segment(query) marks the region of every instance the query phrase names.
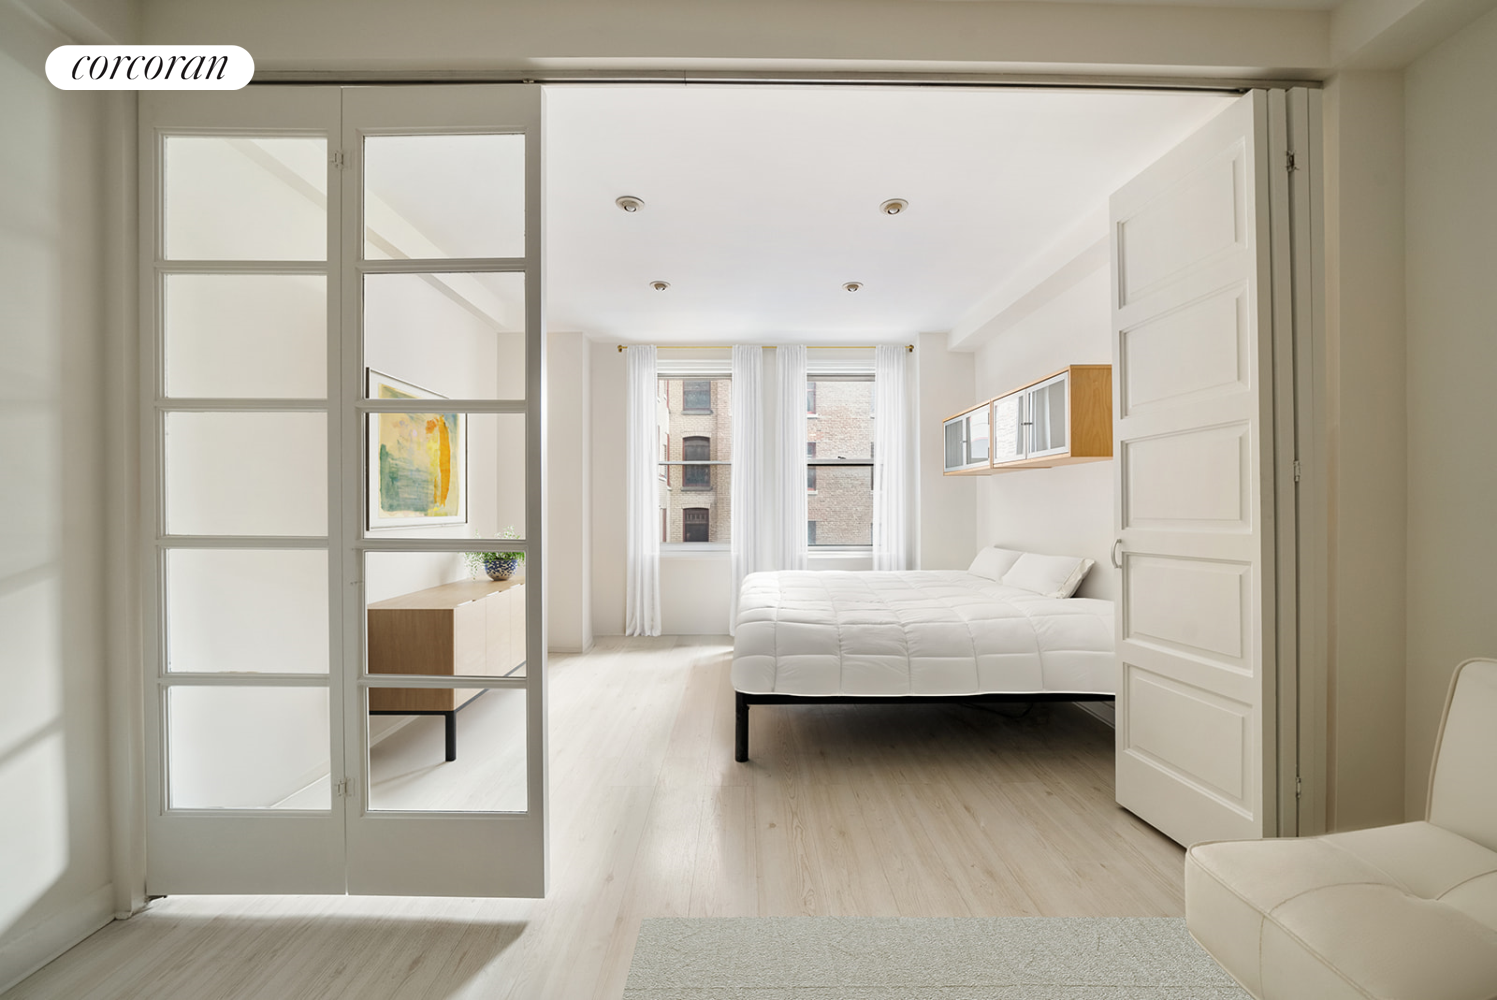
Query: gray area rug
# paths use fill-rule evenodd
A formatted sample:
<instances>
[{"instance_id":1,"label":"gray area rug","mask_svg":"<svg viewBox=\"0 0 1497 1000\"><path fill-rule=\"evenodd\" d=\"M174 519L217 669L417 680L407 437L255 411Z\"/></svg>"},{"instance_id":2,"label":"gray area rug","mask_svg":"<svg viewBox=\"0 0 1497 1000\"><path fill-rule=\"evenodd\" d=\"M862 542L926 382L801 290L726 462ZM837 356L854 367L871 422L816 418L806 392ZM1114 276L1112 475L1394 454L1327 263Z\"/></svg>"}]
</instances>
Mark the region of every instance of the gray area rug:
<instances>
[{"instance_id":1,"label":"gray area rug","mask_svg":"<svg viewBox=\"0 0 1497 1000\"><path fill-rule=\"evenodd\" d=\"M1251 1000L1188 935L1183 918L908 918L788 917L784 918L668 918L643 920L622 1000L1161 1000Z\"/></svg>"}]
</instances>

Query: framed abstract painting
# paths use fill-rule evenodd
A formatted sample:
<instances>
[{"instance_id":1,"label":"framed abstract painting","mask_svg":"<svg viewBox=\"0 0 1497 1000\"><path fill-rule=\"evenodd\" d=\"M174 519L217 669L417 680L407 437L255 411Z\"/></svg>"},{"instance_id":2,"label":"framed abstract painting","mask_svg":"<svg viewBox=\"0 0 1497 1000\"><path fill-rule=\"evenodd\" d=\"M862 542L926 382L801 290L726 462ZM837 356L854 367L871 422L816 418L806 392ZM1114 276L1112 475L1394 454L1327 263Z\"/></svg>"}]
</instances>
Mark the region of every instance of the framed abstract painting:
<instances>
[{"instance_id":1,"label":"framed abstract painting","mask_svg":"<svg viewBox=\"0 0 1497 1000\"><path fill-rule=\"evenodd\" d=\"M383 412L370 415L368 447L368 525L369 529L450 525L467 523L466 414L449 412ZM445 397L368 368L368 398L372 400L441 399Z\"/></svg>"}]
</instances>

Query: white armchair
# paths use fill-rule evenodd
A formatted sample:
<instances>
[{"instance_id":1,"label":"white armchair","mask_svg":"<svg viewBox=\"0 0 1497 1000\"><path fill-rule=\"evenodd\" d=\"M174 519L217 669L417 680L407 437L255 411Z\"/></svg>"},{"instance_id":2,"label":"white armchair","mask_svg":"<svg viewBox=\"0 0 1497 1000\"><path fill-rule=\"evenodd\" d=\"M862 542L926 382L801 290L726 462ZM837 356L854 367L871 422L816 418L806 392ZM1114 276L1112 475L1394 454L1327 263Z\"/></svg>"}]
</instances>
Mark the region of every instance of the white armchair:
<instances>
[{"instance_id":1,"label":"white armchair","mask_svg":"<svg viewBox=\"0 0 1497 1000\"><path fill-rule=\"evenodd\" d=\"M1185 872L1186 922L1193 937L1258 1000L1492 1000L1497 997L1497 660L1472 659L1456 668L1437 741L1426 820L1313 838L1196 844L1187 853Z\"/></svg>"}]
</instances>

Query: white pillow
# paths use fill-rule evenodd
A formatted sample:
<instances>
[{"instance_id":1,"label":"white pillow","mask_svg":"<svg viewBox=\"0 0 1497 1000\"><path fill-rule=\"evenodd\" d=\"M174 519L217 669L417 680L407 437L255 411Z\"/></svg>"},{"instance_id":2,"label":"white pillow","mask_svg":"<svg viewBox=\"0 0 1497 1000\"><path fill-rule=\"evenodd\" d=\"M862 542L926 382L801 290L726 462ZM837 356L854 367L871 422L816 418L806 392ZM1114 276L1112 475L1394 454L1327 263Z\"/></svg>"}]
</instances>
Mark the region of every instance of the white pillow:
<instances>
[{"instance_id":1,"label":"white pillow","mask_svg":"<svg viewBox=\"0 0 1497 1000\"><path fill-rule=\"evenodd\" d=\"M1031 553L1024 553L1000 580L1004 585L1031 591L1046 597L1059 598L1070 598L1095 562L1091 559L1063 556L1050 556Z\"/></svg>"},{"instance_id":2,"label":"white pillow","mask_svg":"<svg viewBox=\"0 0 1497 1000\"><path fill-rule=\"evenodd\" d=\"M994 546L979 550L969 568L969 573L987 578L997 582L1011 569L1024 553L1019 551L1000 548Z\"/></svg>"}]
</instances>

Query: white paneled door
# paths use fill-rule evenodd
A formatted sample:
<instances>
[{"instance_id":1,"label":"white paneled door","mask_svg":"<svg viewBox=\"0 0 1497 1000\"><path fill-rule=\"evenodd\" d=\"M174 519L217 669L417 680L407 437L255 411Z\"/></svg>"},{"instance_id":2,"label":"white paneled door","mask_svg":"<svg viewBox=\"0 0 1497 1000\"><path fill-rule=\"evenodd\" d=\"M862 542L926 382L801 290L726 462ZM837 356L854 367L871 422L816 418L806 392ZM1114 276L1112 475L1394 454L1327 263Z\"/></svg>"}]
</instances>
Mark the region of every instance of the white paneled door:
<instances>
[{"instance_id":1,"label":"white paneled door","mask_svg":"<svg viewBox=\"0 0 1497 1000\"><path fill-rule=\"evenodd\" d=\"M546 887L546 818L542 432L541 95L539 87L254 87L231 93L152 93L141 97L143 438L146 461L147 725L147 893L354 893L539 897ZM500 583L468 555L505 551L516 572Z\"/></svg>"},{"instance_id":2,"label":"white paneled door","mask_svg":"<svg viewBox=\"0 0 1497 1000\"><path fill-rule=\"evenodd\" d=\"M1116 740L1117 801L1181 843L1262 836L1276 832L1276 712L1275 689L1271 280L1267 167L1268 93L1255 91L1246 95L1114 195L1111 202L1116 462L1115 514L1121 582L1117 620L1118 680Z\"/></svg>"}]
</instances>

